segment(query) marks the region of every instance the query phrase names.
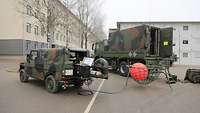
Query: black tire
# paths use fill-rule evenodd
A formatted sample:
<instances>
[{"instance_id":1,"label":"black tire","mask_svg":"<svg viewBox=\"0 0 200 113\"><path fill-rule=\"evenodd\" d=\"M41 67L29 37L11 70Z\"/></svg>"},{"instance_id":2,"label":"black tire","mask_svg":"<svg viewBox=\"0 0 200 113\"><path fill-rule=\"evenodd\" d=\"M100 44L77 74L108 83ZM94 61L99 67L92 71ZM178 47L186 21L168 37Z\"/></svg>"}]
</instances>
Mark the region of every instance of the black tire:
<instances>
[{"instance_id":1,"label":"black tire","mask_svg":"<svg viewBox=\"0 0 200 113\"><path fill-rule=\"evenodd\" d=\"M74 86L77 88L79 88L83 86L83 82L80 80L75 80L74 82Z\"/></svg>"},{"instance_id":2,"label":"black tire","mask_svg":"<svg viewBox=\"0 0 200 113\"><path fill-rule=\"evenodd\" d=\"M121 62L120 64L119 71L120 75L126 77L127 76L129 71L129 67L128 67L126 62Z\"/></svg>"},{"instance_id":3,"label":"black tire","mask_svg":"<svg viewBox=\"0 0 200 113\"><path fill-rule=\"evenodd\" d=\"M20 81L24 83L27 82L28 82L28 78L29 78L26 73L24 69L21 69L20 72Z\"/></svg>"},{"instance_id":4,"label":"black tire","mask_svg":"<svg viewBox=\"0 0 200 113\"><path fill-rule=\"evenodd\" d=\"M58 92L59 86L58 87L58 82L56 81L54 76L50 75L45 79L45 86L48 92L53 93L54 93Z\"/></svg>"},{"instance_id":5,"label":"black tire","mask_svg":"<svg viewBox=\"0 0 200 113\"><path fill-rule=\"evenodd\" d=\"M170 61L170 67L174 66L173 65L173 61Z\"/></svg>"}]
</instances>

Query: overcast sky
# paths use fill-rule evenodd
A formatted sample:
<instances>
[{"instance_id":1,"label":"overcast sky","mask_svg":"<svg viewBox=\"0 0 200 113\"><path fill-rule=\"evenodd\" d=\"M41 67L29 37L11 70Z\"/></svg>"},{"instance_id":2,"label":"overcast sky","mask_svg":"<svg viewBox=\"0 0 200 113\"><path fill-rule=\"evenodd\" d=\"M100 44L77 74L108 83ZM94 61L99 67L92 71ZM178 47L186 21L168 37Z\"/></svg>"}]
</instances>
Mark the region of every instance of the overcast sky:
<instances>
[{"instance_id":1,"label":"overcast sky","mask_svg":"<svg viewBox=\"0 0 200 113\"><path fill-rule=\"evenodd\" d=\"M105 0L105 5L104 3L103 11L105 14L105 23L106 29L113 27L116 27L116 22L119 21L185 21L189 20L190 21L194 20L195 21L200 20L200 0Z\"/></svg>"}]
</instances>

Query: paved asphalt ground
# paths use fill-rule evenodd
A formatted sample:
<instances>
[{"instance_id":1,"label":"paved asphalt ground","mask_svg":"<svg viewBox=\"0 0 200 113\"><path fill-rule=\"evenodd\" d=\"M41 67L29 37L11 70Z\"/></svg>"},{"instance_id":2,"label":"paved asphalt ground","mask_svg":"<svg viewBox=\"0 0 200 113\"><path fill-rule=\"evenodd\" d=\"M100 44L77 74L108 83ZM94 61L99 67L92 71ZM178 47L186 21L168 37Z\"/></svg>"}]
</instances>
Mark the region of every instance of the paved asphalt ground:
<instances>
[{"instance_id":1,"label":"paved asphalt ground","mask_svg":"<svg viewBox=\"0 0 200 113\"><path fill-rule=\"evenodd\" d=\"M93 89L100 89L100 91L106 93L96 93L93 95L87 96L77 95L77 89L70 88L70 89L60 92L56 94L51 94L46 91L43 82L37 81L32 79L27 83L21 83L19 80L19 75L16 71L18 67L18 63L10 61L0 61L0 113L200 113L200 87L198 84L184 83L179 83L172 85L172 89L165 83L165 79L160 79L147 86L141 86L136 83L133 80L129 79L128 86L124 88L124 85L126 78L116 75L118 74L110 73L109 76L109 80L103 81L99 79L96 79L91 87ZM176 73L180 79L184 78L186 69L190 66L174 66L171 70L172 73Z\"/></svg>"}]
</instances>

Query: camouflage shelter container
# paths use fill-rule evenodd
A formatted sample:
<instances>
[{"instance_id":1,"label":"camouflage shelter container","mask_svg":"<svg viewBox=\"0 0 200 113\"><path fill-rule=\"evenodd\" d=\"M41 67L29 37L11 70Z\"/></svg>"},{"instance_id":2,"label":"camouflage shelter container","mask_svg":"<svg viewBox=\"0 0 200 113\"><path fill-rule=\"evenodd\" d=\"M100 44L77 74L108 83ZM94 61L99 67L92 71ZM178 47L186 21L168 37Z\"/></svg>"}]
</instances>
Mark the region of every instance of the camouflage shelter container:
<instances>
[{"instance_id":1,"label":"camouflage shelter container","mask_svg":"<svg viewBox=\"0 0 200 113\"><path fill-rule=\"evenodd\" d=\"M96 56L109 57L119 57L123 58L132 57L142 59L146 56L155 55L155 56L164 57L168 57L172 55L172 47L173 41L172 43L173 37L173 29L171 28L165 28L163 29L145 25L141 26L130 28L112 33L111 33L109 38L107 41L99 42L96 45L96 51L95 49Z\"/></svg>"}]
</instances>

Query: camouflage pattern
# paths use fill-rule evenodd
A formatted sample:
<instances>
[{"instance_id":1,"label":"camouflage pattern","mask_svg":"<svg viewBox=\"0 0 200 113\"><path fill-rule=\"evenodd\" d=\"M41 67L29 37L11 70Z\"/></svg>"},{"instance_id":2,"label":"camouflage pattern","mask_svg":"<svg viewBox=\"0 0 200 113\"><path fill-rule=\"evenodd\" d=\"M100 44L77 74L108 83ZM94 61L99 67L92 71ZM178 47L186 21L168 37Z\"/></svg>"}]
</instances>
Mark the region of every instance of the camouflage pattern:
<instances>
[{"instance_id":1,"label":"camouflage pattern","mask_svg":"<svg viewBox=\"0 0 200 113\"><path fill-rule=\"evenodd\" d=\"M65 89L70 86L81 87L86 82L89 86L89 81L92 81L92 77L97 78L108 79L108 66L105 64L108 64L106 60L104 59L98 59L96 60L100 62L94 62L94 58L86 58L89 57L89 51L84 49L62 48L64 49L53 48L51 49L47 49L31 50L30 54L27 55L27 62L23 63L20 63L20 70L19 68L20 76L20 81L23 82L27 82L29 77L35 78L36 79L45 81L45 85L47 90L51 93L56 93L59 89L61 86L64 90ZM96 65L91 65L94 63ZM97 65L101 67L99 67L95 66Z\"/></svg>"},{"instance_id":2,"label":"camouflage pattern","mask_svg":"<svg viewBox=\"0 0 200 113\"><path fill-rule=\"evenodd\" d=\"M95 56L98 57L102 57L108 60L109 64L112 68L113 69L117 71L118 69L122 76L127 76L128 72L126 68L127 68L127 65L131 65L138 62L143 63L148 67L149 71L150 72L147 80L141 82L147 84L157 79L161 72L163 70L166 76L171 76L168 70L170 66L170 61L172 56L173 36L173 28L159 28L151 26L145 25L141 25L143 26L139 26L122 30L119 30L115 32L110 33L109 36L107 43L104 43L107 41L97 42L95 45Z\"/></svg>"},{"instance_id":3,"label":"camouflage pattern","mask_svg":"<svg viewBox=\"0 0 200 113\"><path fill-rule=\"evenodd\" d=\"M65 61L68 61L69 57L69 55L65 54L66 50L64 49L59 49L53 48L51 49L46 49L32 50L28 58L27 57L26 69L27 74L28 74L33 77L42 80L44 80L46 75L49 74L55 74L55 76L56 80L60 80L63 73L61 72L65 69L64 68Z\"/></svg>"},{"instance_id":4,"label":"camouflage pattern","mask_svg":"<svg viewBox=\"0 0 200 113\"><path fill-rule=\"evenodd\" d=\"M127 30L118 31L110 35L112 36L109 39L110 44L109 47L109 51L129 51L133 50L133 51L139 48L144 48L145 44L144 44L146 40L145 33L144 34L145 30L145 26L139 26L141 27L137 27L126 29Z\"/></svg>"},{"instance_id":5,"label":"camouflage pattern","mask_svg":"<svg viewBox=\"0 0 200 113\"><path fill-rule=\"evenodd\" d=\"M143 59L144 57L153 55L163 57L168 57L172 55L172 47L173 33L172 28L163 29L145 25L141 26L139 26L115 32L110 34L110 36L108 40L108 45L106 45L102 42L100 42L96 43L96 48L95 52L96 56L107 57L112 57L127 58L132 57L137 58L141 58ZM158 38L153 38L151 37L156 37Z\"/></svg>"}]
</instances>

